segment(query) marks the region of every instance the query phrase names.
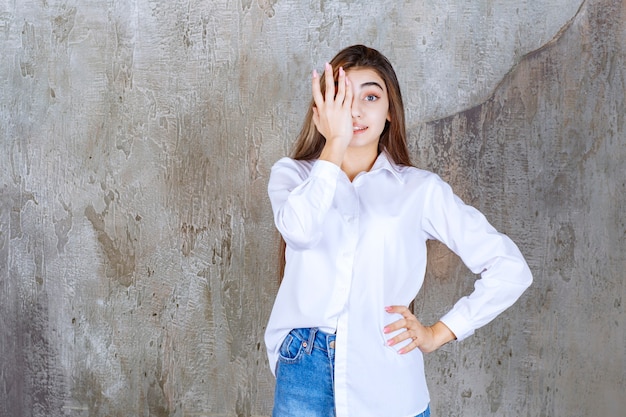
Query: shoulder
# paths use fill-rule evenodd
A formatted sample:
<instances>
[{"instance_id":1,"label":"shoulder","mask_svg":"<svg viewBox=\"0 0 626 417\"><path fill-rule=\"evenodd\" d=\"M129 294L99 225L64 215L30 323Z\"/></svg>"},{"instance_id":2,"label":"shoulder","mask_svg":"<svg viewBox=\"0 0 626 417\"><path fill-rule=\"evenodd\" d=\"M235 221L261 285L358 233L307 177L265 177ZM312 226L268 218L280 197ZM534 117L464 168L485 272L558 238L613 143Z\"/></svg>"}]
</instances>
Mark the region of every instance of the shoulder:
<instances>
[{"instance_id":1,"label":"shoulder","mask_svg":"<svg viewBox=\"0 0 626 417\"><path fill-rule=\"evenodd\" d=\"M315 159L313 160L298 160L287 157L283 157L275 163L272 169L272 175L275 175L279 173L285 173L289 175L296 175L304 179L310 176L324 177L329 178L335 178L341 170L338 166L328 161Z\"/></svg>"},{"instance_id":2,"label":"shoulder","mask_svg":"<svg viewBox=\"0 0 626 417\"><path fill-rule=\"evenodd\" d=\"M315 162L314 160L298 160L288 157L281 157L272 167L272 173L279 172L293 172L298 173L305 176L311 171Z\"/></svg>"},{"instance_id":3,"label":"shoulder","mask_svg":"<svg viewBox=\"0 0 626 417\"><path fill-rule=\"evenodd\" d=\"M440 176L430 171L412 166L406 166L394 165L394 168L399 177L407 184L412 186L419 185L429 187L437 187L448 185L441 178Z\"/></svg>"},{"instance_id":4,"label":"shoulder","mask_svg":"<svg viewBox=\"0 0 626 417\"><path fill-rule=\"evenodd\" d=\"M423 207L437 210L443 204L448 204L456 199L452 187L437 174L430 171L411 166L400 166L396 174L401 180L402 188L405 195L415 197L415 202Z\"/></svg>"},{"instance_id":5,"label":"shoulder","mask_svg":"<svg viewBox=\"0 0 626 417\"><path fill-rule=\"evenodd\" d=\"M304 169L312 167L315 161L313 160L298 160L288 157L283 157L276 161L271 169L280 168L302 168Z\"/></svg>"}]
</instances>

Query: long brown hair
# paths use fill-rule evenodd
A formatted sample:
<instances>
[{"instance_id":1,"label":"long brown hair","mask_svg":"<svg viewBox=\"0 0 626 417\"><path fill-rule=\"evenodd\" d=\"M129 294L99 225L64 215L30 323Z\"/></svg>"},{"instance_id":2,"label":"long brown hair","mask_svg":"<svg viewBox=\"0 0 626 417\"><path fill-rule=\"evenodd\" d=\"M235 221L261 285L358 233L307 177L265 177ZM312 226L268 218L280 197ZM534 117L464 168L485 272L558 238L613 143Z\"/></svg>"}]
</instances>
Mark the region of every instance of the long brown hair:
<instances>
[{"instance_id":1,"label":"long brown hair","mask_svg":"<svg viewBox=\"0 0 626 417\"><path fill-rule=\"evenodd\" d=\"M387 122L379 140L379 153L384 149L392 160L399 165L412 166L407 144L404 108L399 84L394 70L388 59L378 51L363 45L354 45L341 50L330 62L334 72L334 80L338 80L338 71L341 66L346 71L353 69L370 69L376 72L385 83L388 95L390 121ZM314 101L311 99L303 125L295 143L291 156L295 160L313 160L319 157L325 144L325 139L316 128L313 122L313 113ZM281 280L284 273L286 244L282 237L280 238L279 279ZM325 90L325 78L320 76L320 85L322 94Z\"/></svg>"}]
</instances>

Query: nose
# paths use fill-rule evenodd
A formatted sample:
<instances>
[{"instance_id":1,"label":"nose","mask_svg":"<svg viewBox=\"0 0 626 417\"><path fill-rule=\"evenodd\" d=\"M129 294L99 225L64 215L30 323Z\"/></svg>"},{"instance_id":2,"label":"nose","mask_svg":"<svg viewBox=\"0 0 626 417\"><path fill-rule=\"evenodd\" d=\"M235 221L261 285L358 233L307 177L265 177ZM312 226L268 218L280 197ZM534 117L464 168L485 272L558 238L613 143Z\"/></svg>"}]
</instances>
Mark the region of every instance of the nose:
<instances>
[{"instance_id":1,"label":"nose","mask_svg":"<svg viewBox=\"0 0 626 417\"><path fill-rule=\"evenodd\" d=\"M353 118L360 118L361 116L361 112L360 103L356 96L352 99L351 112Z\"/></svg>"}]
</instances>

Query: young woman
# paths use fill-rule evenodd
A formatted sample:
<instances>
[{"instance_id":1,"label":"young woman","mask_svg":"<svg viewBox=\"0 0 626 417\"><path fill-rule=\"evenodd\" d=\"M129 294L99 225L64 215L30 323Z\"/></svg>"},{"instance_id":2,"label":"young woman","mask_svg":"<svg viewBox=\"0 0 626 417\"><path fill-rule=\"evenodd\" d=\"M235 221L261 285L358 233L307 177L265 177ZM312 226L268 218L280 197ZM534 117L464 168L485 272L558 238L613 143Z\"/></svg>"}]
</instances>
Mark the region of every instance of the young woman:
<instances>
[{"instance_id":1,"label":"young woman","mask_svg":"<svg viewBox=\"0 0 626 417\"><path fill-rule=\"evenodd\" d=\"M284 274L265 335L270 367L276 378L274 417L354 416L363 417L409 417L430 415L429 398L424 372L423 353L431 352L453 339L462 340L514 303L533 280L529 269L517 246L506 236L496 231L479 211L463 203L437 175L412 167L407 147L403 105L397 78L389 61L376 50L358 44L341 50L326 67L322 76L313 71L312 84L313 99L291 158L281 158L272 168L268 189L277 228L286 242ZM459 300L448 313L432 326L424 326L408 308L423 283L426 264L426 240L438 239L459 255L470 270L481 275L472 294Z\"/></svg>"}]
</instances>

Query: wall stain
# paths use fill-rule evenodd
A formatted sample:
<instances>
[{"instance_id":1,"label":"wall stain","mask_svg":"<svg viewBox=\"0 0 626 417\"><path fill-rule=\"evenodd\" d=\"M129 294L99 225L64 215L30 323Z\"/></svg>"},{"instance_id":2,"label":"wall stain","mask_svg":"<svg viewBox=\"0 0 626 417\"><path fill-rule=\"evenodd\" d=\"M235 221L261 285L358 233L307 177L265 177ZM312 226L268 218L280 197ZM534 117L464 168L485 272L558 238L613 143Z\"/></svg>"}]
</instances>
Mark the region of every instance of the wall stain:
<instances>
[{"instance_id":1,"label":"wall stain","mask_svg":"<svg viewBox=\"0 0 626 417\"><path fill-rule=\"evenodd\" d=\"M252 415L251 408L251 400L249 390L250 387L245 387L239 386L237 392L237 398L235 406L235 413L237 417L249 417Z\"/></svg>"},{"instance_id":2,"label":"wall stain","mask_svg":"<svg viewBox=\"0 0 626 417\"><path fill-rule=\"evenodd\" d=\"M212 256L211 260L212 264L227 267L231 264L232 256L232 241L233 237L232 220L232 215L229 213L222 213L223 217L221 223L220 230L222 236L216 240L216 244L212 248Z\"/></svg>"},{"instance_id":3,"label":"wall stain","mask_svg":"<svg viewBox=\"0 0 626 417\"><path fill-rule=\"evenodd\" d=\"M130 156L135 138L140 135L135 131L142 129L134 119L132 110L127 100L127 93L133 89L135 41L134 15L130 5L122 4L119 9L111 12L111 42L115 46L110 53L112 54L112 64L107 72L111 123L115 140L116 149L121 150L127 158Z\"/></svg>"},{"instance_id":4,"label":"wall stain","mask_svg":"<svg viewBox=\"0 0 626 417\"><path fill-rule=\"evenodd\" d=\"M123 286L128 287L133 283L134 273L136 265L135 253L132 233L128 224L125 227L125 234L124 238L113 239L106 230L105 218L108 213L109 205L113 203L114 197L114 193L110 192L105 196L106 208L102 213L97 213L95 209L91 204L87 206L84 213L86 217L91 223L97 235L97 238L108 262L105 271L107 277L116 280ZM129 221L137 221L138 216L130 216Z\"/></svg>"},{"instance_id":5,"label":"wall stain","mask_svg":"<svg viewBox=\"0 0 626 417\"><path fill-rule=\"evenodd\" d=\"M208 231L208 227L198 227L191 224L184 223L181 227L182 239L183 240L181 250L184 256L188 257L194 249L195 247L198 236Z\"/></svg>"},{"instance_id":6,"label":"wall stain","mask_svg":"<svg viewBox=\"0 0 626 417\"><path fill-rule=\"evenodd\" d=\"M100 377L91 369L83 369L78 374L73 376L74 381L71 395L75 403L86 406L89 416L101 416L108 415L108 401L105 394L106 388L102 385Z\"/></svg>"},{"instance_id":7,"label":"wall stain","mask_svg":"<svg viewBox=\"0 0 626 417\"><path fill-rule=\"evenodd\" d=\"M563 281L568 282L572 279L572 267L574 264L574 253L577 241L574 226L570 223L561 223L551 240L550 249L547 261L552 267L553 271L559 275Z\"/></svg>"},{"instance_id":8,"label":"wall stain","mask_svg":"<svg viewBox=\"0 0 626 417\"><path fill-rule=\"evenodd\" d=\"M157 374L157 379L150 382L147 394L147 402L150 414L150 416L159 417L166 417L171 415L165 396L164 387L165 380L158 375Z\"/></svg>"},{"instance_id":9,"label":"wall stain","mask_svg":"<svg viewBox=\"0 0 626 417\"><path fill-rule=\"evenodd\" d=\"M26 204L31 200L35 205L39 204L33 192L13 187L10 188L5 184L2 197L4 201L8 202L10 206L9 213L10 213L9 230L9 240L21 238L23 234L22 227L22 212Z\"/></svg>"},{"instance_id":10,"label":"wall stain","mask_svg":"<svg viewBox=\"0 0 626 417\"><path fill-rule=\"evenodd\" d=\"M491 383L486 390L491 412L496 413L500 408L502 404L503 388L503 383L496 378L494 378Z\"/></svg>"},{"instance_id":11,"label":"wall stain","mask_svg":"<svg viewBox=\"0 0 626 417\"><path fill-rule=\"evenodd\" d=\"M0 401L0 415L13 416L50 416L61 415L61 409L66 388L63 378L61 369L57 367L59 363L58 352L57 348L50 336L49 311L49 301L47 292L43 291L37 294L36 298L20 306L19 311L19 318L15 323L14 334L0 334L0 344L5 347L2 352L4 363L0 377L3 384L9 390L2 392L4 401ZM12 343L2 343L7 336Z\"/></svg>"},{"instance_id":12,"label":"wall stain","mask_svg":"<svg viewBox=\"0 0 626 417\"><path fill-rule=\"evenodd\" d=\"M63 253L69 238L69 233L72 227L72 221L73 217L71 208L71 204L66 204L60 197L59 200L66 214L66 216L57 219L56 216L53 220L54 225L55 229L55 234L57 238L57 249L58 253Z\"/></svg>"},{"instance_id":13,"label":"wall stain","mask_svg":"<svg viewBox=\"0 0 626 417\"><path fill-rule=\"evenodd\" d=\"M24 22L21 33L22 48L20 52L20 68L22 77L27 77L34 78L38 52L38 48L36 36L36 30L34 24L28 22Z\"/></svg>"},{"instance_id":14,"label":"wall stain","mask_svg":"<svg viewBox=\"0 0 626 417\"><path fill-rule=\"evenodd\" d=\"M52 34L55 40L59 43L65 42L68 38L70 33L74 26L75 22L76 13L77 11L75 7L69 7L69 8L62 4L61 9L61 13L52 19Z\"/></svg>"},{"instance_id":15,"label":"wall stain","mask_svg":"<svg viewBox=\"0 0 626 417\"><path fill-rule=\"evenodd\" d=\"M274 17L276 12L274 8L277 2L277 0L257 0L259 6L264 12L267 17L270 18Z\"/></svg>"}]
</instances>

